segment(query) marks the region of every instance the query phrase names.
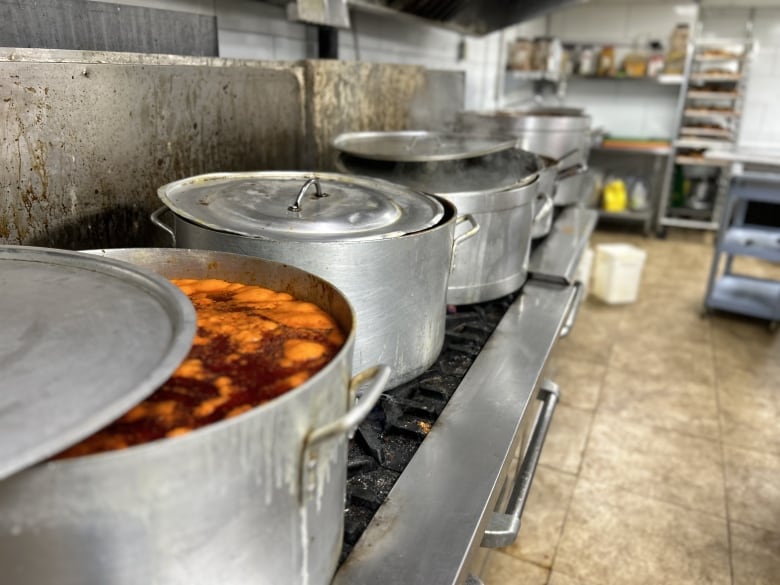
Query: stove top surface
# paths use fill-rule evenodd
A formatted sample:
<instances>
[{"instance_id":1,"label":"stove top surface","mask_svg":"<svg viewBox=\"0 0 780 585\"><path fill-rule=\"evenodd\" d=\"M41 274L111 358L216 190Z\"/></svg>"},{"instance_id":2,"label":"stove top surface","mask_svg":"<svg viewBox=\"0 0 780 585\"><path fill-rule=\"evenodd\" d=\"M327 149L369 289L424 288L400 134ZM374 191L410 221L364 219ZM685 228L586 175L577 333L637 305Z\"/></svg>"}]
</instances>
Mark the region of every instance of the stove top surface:
<instances>
[{"instance_id":1,"label":"stove top surface","mask_svg":"<svg viewBox=\"0 0 780 585\"><path fill-rule=\"evenodd\" d=\"M494 301L458 307L446 316L446 335L443 349L436 362L425 372L414 380L385 391L378 404L358 429L349 447L348 458L347 502L345 512L345 530L341 561L346 558L422 442L503 316L520 293L516 292Z\"/></svg>"}]
</instances>

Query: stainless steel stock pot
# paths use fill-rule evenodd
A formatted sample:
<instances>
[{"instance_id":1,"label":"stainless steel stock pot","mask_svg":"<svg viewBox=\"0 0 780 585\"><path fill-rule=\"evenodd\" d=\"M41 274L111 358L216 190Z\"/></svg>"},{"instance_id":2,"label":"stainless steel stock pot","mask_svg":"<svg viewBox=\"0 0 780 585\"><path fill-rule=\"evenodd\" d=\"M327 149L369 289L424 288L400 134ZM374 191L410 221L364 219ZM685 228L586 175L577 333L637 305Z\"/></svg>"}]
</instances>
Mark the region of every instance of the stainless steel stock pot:
<instances>
[{"instance_id":1,"label":"stainless steel stock pot","mask_svg":"<svg viewBox=\"0 0 780 585\"><path fill-rule=\"evenodd\" d=\"M381 178L441 196L455 205L460 212L472 214L481 228L474 240L457 252L447 292L447 302L451 304L467 304L495 299L519 289L526 280L532 232L536 229L538 235L545 235L549 229L552 216L552 190L555 170L534 154L513 147L499 151L466 158L417 162L373 160L340 153L336 165L342 171Z\"/></svg>"},{"instance_id":2,"label":"stainless steel stock pot","mask_svg":"<svg viewBox=\"0 0 780 585\"><path fill-rule=\"evenodd\" d=\"M385 181L331 173L275 172L210 174L189 178L160 187L159 194L165 206L153 214L153 222L170 233L176 247L227 251L256 256L296 266L325 278L338 287L355 307L357 327L354 359L356 371L379 362L392 367L391 387L411 379L426 370L438 357L444 342L447 287L454 250L460 255L461 244L480 229L471 215L456 217L456 208L447 201ZM173 212L173 226L166 225L159 216L168 208ZM455 225L467 221L472 227L455 238Z\"/></svg>"},{"instance_id":3,"label":"stainless steel stock pot","mask_svg":"<svg viewBox=\"0 0 780 585\"><path fill-rule=\"evenodd\" d=\"M143 583L160 585L273 584L327 585L334 573L341 548L346 477L347 436L374 405L390 375L387 366L374 367L350 379L355 317L345 297L326 281L298 269L262 259L218 252L168 249L105 250L95 254L169 278L213 278L260 284L311 301L333 315L347 336L345 345L329 364L297 388L250 411L181 436L116 451L38 464L0 480L0 563L3 585L136 585ZM97 371L112 370L112 362L131 361L135 350L156 343L154 332L117 352ZM113 328L111 313L93 316L107 331ZM63 387L53 384L42 390L56 393L72 391L63 380ZM363 398L355 405L357 388L363 387ZM158 330L165 330L165 319L158 316ZM45 426L44 413L39 412L39 426ZM88 260L99 260L92 255L79 254ZM192 326L185 350L189 348Z\"/></svg>"}]
</instances>

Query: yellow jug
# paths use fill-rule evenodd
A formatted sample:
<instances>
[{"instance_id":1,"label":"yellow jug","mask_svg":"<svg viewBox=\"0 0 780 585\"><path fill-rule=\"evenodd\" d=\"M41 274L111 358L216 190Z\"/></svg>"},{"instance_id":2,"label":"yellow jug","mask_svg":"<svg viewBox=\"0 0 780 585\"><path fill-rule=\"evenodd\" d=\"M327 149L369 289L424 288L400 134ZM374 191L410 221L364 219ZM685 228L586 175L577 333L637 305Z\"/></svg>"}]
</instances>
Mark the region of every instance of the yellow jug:
<instances>
[{"instance_id":1,"label":"yellow jug","mask_svg":"<svg viewBox=\"0 0 780 585\"><path fill-rule=\"evenodd\" d=\"M603 195L603 207L606 211L613 212L622 212L626 210L628 201L626 185L622 180L618 179L609 182L605 185Z\"/></svg>"}]
</instances>

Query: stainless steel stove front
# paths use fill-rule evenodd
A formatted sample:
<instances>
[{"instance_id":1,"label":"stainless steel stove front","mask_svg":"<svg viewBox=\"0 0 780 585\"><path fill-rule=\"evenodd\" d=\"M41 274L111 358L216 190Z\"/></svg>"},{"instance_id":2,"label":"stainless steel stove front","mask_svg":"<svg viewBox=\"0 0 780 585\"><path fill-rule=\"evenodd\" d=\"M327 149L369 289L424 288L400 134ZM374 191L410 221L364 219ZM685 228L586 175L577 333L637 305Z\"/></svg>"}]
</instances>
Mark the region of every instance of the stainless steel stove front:
<instances>
[{"instance_id":1,"label":"stainless steel stove front","mask_svg":"<svg viewBox=\"0 0 780 585\"><path fill-rule=\"evenodd\" d=\"M585 209L559 216L555 232L534 253L546 261L546 266L563 266L567 273L530 280L507 311L435 423L334 578L333 585L433 584L454 585L467 582L479 583L479 575L490 547L511 545L520 527L523 508L559 393L569 391L543 379L543 370L558 337L570 330L581 298L581 287L572 281L576 265L596 222ZM548 248L557 248L566 258L556 257ZM564 236L566 243L556 240Z\"/></svg>"}]
</instances>

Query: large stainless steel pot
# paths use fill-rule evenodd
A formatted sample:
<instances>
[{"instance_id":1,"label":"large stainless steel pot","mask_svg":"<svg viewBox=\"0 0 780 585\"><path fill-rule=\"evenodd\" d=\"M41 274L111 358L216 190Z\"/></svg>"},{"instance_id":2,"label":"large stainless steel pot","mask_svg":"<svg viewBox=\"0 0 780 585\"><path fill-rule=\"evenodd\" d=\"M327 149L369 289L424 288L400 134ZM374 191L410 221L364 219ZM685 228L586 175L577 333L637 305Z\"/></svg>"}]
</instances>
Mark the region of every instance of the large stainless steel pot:
<instances>
[{"instance_id":1,"label":"large stainless steel pot","mask_svg":"<svg viewBox=\"0 0 780 585\"><path fill-rule=\"evenodd\" d=\"M259 259L214 252L160 249L104 250L105 256L130 262L168 277L219 278L266 285L314 302L333 315L348 335L344 346L331 363L299 387L258 408L175 439L166 439L123 450L37 465L0 482L0 563L3 585L189 585L289 583L311 585L326 585L335 570L341 546L346 474L346 434L357 425L378 398L390 373L384 365L350 379L354 329L353 315L344 296L324 280L291 267ZM355 392L369 377L373 380L355 407Z\"/></svg>"},{"instance_id":2,"label":"large stainless steel pot","mask_svg":"<svg viewBox=\"0 0 780 585\"><path fill-rule=\"evenodd\" d=\"M305 234L263 229L259 221L250 221L240 235L222 223L199 221L175 211L172 228L165 225L159 217L166 207L153 213L153 222L170 233L176 247L227 251L261 257L293 265L318 275L339 287L355 307L357 322L355 369L361 369L375 363L386 363L392 367L391 386L410 380L426 370L438 356L444 342L447 286L454 253L461 254L460 243L475 234L479 227L472 216L456 217L455 206L438 198L444 215L432 226L412 233L378 233L373 229L369 239L354 239L348 234L329 238L317 232L332 228L330 206L338 204L340 189L371 192L378 196L383 194L393 201L413 195L431 199L402 186L376 180L329 173L261 172L206 175L171 184L160 189L162 200L177 209L167 196L192 184L198 186L197 202L202 197L218 199L222 188L227 193L245 181L253 182L254 197L264 206L271 199L281 197L286 209L299 204L304 211L320 209L325 219L314 219ZM362 217L377 203L372 201L359 211L347 213L353 229L370 224L381 215L394 215L395 203L374 218ZM455 238L455 225L465 221L472 223L471 229ZM313 179L318 193L305 193L300 187ZM242 222L258 209L254 207L242 213ZM292 216L290 230L297 225Z\"/></svg>"},{"instance_id":3,"label":"large stainless steel pot","mask_svg":"<svg viewBox=\"0 0 780 585\"><path fill-rule=\"evenodd\" d=\"M481 227L470 244L457 251L446 296L448 304L467 304L495 299L519 289L526 281L532 231L548 229L552 216L551 192L555 170L550 171L536 155L514 148L466 160L414 162L393 162L370 160L342 153L336 160L337 167L344 172L381 178L439 195L454 204L460 212L472 215Z\"/></svg>"},{"instance_id":4,"label":"large stainless steel pot","mask_svg":"<svg viewBox=\"0 0 780 585\"><path fill-rule=\"evenodd\" d=\"M554 198L555 204L561 206L578 204L581 200L584 184L587 174L587 164L591 141L590 130L591 118L578 109L570 108L536 108L525 110L490 111L486 112L468 111L459 113L456 126L459 131L486 135L515 136L518 140L517 147L557 160L561 159L558 170L559 175Z\"/></svg>"}]
</instances>

